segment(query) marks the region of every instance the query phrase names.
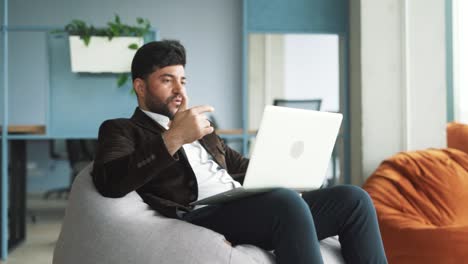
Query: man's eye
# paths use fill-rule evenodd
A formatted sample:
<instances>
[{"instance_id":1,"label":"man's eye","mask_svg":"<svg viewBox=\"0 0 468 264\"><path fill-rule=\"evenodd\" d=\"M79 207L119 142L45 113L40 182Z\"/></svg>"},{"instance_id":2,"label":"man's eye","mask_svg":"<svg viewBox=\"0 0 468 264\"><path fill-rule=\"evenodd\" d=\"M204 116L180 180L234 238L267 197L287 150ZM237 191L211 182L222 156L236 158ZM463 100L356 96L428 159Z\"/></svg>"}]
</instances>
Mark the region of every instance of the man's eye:
<instances>
[{"instance_id":1,"label":"man's eye","mask_svg":"<svg viewBox=\"0 0 468 264\"><path fill-rule=\"evenodd\" d=\"M163 79L163 82L168 83L166 82L170 82L170 79Z\"/></svg>"}]
</instances>

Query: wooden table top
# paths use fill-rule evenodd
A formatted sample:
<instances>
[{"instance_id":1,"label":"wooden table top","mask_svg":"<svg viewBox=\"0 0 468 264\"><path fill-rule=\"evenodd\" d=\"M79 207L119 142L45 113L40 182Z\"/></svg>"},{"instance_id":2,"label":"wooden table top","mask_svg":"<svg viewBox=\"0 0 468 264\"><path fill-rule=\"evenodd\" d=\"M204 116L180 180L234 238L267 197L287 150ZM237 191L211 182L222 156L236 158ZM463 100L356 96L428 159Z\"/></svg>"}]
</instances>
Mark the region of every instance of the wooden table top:
<instances>
[{"instance_id":1,"label":"wooden table top","mask_svg":"<svg viewBox=\"0 0 468 264\"><path fill-rule=\"evenodd\" d=\"M8 133L11 134L45 134L45 125L12 125L8 126ZM3 128L1 125L0 128L0 132L1 132Z\"/></svg>"},{"instance_id":2,"label":"wooden table top","mask_svg":"<svg viewBox=\"0 0 468 264\"><path fill-rule=\"evenodd\" d=\"M243 133L243 129L220 129L216 130L217 135L218 134L233 135L241 135ZM258 132L255 130L250 130L246 133L251 134L255 134Z\"/></svg>"}]
</instances>

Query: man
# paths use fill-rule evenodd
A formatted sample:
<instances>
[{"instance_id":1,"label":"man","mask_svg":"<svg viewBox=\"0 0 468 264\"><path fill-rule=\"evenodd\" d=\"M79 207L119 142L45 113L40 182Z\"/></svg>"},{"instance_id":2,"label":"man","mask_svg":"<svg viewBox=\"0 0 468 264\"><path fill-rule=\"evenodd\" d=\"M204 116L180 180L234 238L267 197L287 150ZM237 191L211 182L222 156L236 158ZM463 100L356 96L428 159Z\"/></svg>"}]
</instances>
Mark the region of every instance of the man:
<instances>
[{"instance_id":1,"label":"man","mask_svg":"<svg viewBox=\"0 0 468 264\"><path fill-rule=\"evenodd\" d=\"M97 152L92 174L94 183L101 194L107 197L122 197L134 190L155 210L169 217L176 218L211 229L222 234L233 244L252 244L268 250L274 250L277 263L323 263L319 248L319 240L330 236L339 235L344 259L349 263L386 263L385 256L374 209L370 198L362 189L352 186L340 186L303 193L302 197L294 191L280 188L269 192L233 201L222 205L195 207L188 205L193 201L240 186L249 161L230 148L216 135L204 113L215 111L212 106L204 105L189 108L186 90L185 64L186 60L184 47L178 41L161 41L146 44L137 51L132 63L133 87L137 95L138 106L130 119L107 120L100 126Z\"/></svg>"}]
</instances>

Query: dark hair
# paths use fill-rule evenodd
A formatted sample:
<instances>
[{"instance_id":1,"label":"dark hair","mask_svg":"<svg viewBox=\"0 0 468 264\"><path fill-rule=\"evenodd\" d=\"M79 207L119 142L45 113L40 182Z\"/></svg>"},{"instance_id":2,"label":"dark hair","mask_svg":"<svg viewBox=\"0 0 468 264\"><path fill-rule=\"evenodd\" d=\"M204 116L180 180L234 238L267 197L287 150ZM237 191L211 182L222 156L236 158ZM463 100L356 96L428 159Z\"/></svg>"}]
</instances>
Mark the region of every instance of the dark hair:
<instances>
[{"instance_id":1,"label":"dark hair","mask_svg":"<svg viewBox=\"0 0 468 264\"><path fill-rule=\"evenodd\" d=\"M161 68L174 65L181 65L185 67L186 61L186 55L184 46L179 41L173 40L164 40L160 41L149 42L138 49L132 61L131 69L133 81L137 78L145 79L148 75Z\"/></svg>"}]
</instances>

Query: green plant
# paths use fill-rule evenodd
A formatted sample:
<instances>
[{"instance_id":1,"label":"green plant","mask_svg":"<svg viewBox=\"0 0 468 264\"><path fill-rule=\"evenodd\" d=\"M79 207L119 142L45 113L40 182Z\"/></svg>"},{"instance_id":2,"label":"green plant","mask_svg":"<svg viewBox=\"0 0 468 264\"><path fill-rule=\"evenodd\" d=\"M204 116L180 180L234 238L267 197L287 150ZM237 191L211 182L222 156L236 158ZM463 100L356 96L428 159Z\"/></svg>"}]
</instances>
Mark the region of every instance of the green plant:
<instances>
[{"instance_id":1,"label":"green plant","mask_svg":"<svg viewBox=\"0 0 468 264\"><path fill-rule=\"evenodd\" d=\"M151 25L148 19L144 19L139 17L136 19L137 25L133 26L127 25L122 23L120 17L117 15L115 15L114 21L108 22L107 27L101 28L96 28L92 25L88 25L86 22L77 19L73 20L65 26L64 31L70 35L79 36L87 47L91 41L91 36L103 36L108 37L110 41L112 38L122 36L143 37L150 32ZM118 75L117 84L119 88L125 85L129 78L129 73L124 73ZM129 49L135 50L139 48L138 43L133 43L128 46Z\"/></svg>"},{"instance_id":2,"label":"green plant","mask_svg":"<svg viewBox=\"0 0 468 264\"><path fill-rule=\"evenodd\" d=\"M136 18L137 26L133 26L127 25L122 23L120 17L117 15L115 15L114 21L108 22L107 27L103 28L96 28L92 25L87 25L84 21L75 19L70 23L66 25L64 31L71 35L75 35L80 37L84 41L85 45L89 45L91 40L91 36L107 36L110 40L114 37L123 36L127 36L142 37L149 33L151 26L149 20L141 18ZM133 49L137 49L138 45L136 43L130 45L129 48Z\"/></svg>"}]
</instances>

